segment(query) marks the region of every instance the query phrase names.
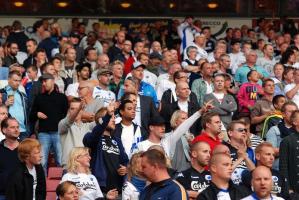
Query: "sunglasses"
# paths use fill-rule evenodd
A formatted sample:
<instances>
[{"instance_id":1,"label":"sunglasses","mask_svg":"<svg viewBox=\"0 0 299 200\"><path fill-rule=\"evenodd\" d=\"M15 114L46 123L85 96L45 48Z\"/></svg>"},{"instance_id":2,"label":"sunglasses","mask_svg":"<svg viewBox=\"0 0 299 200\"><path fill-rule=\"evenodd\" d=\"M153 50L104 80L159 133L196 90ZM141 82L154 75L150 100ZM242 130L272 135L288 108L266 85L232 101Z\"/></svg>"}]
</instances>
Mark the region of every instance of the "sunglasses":
<instances>
[{"instance_id":1,"label":"sunglasses","mask_svg":"<svg viewBox=\"0 0 299 200\"><path fill-rule=\"evenodd\" d=\"M247 132L247 129L245 128L239 128L235 130L238 132Z\"/></svg>"}]
</instances>

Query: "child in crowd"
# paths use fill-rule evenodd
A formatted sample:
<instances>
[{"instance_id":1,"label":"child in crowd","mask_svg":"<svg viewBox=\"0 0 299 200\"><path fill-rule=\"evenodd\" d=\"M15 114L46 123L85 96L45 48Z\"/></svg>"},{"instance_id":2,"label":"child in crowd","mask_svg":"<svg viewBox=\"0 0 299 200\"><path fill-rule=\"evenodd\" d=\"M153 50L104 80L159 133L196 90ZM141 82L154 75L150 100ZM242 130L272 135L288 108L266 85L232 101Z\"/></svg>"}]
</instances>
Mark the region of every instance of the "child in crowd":
<instances>
[{"instance_id":1,"label":"child in crowd","mask_svg":"<svg viewBox=\"0 0 299 200\"><path fill-rule=\"evenodd\" d=\"M249 82L242 84L238 93L237 96L238 101L239 105L239 117L249 117L250 113L250 111L253 107L255 103L263 93L264 93L262 88L258 83L260 75L256 70L252 70L247 74L247 78Z\"/></svg>"}]
</instances>

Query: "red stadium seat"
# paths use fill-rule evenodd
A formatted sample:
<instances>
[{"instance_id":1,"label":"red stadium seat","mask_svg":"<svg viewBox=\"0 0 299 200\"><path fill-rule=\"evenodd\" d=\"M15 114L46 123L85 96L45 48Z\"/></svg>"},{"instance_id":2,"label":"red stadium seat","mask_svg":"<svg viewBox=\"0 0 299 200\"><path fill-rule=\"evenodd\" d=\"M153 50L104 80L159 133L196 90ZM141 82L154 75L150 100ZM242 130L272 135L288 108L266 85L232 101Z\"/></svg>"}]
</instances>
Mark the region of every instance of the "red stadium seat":
<instances>
[{"instance_id":1,"label":"red stadium seat","mask_svg":"<svg viewBox=\"0 0 299 200\"><path fill-rule=\"evenodd\" d=\"M59 185L60 181L61 180L57 180L47 179L46 182L46 189L47 193L50 192L55 192L58 185Z\"/></svg>"},{"instance_id":2,"label":"red stadium seat","mask_svg":"<svg viewBox=\"0 0 299 200\"><path fill-rule=\"evenodd\" d=\"M48 171L48 179L50 179L61 180L63 171L63 168L59 167L50 167Z\"/></svg>"},{"instance_id":3,"label":"red stadium seat","mask_svg":"<svg viewBox=\"0 0 299 200\"><path fill-rule=\"evenodd\" d=\"M56 192L47 192L46 199L47 200L56 200Z\"/></svg>"}]
</instances>

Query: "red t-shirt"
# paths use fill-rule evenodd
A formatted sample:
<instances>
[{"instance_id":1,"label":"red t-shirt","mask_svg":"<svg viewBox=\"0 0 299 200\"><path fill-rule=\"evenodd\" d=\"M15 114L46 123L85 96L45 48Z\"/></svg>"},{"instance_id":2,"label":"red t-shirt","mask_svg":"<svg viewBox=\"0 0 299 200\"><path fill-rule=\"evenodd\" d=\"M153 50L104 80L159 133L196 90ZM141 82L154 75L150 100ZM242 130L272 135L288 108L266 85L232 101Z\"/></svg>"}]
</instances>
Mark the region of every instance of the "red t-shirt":
<instances>
[{"instance_id":1,"label":"red t-shirt","mask_svg":"<svg viewBox=\"0 0 299 200\"><path fill-rule=\"evenodd\" d=\"M192 143L193 144L199 141L203 141L208 143L209 144L211 149L211 153L212 153L214 148L218 145L221 144L221 140L220 140L217 135L215 139L213 138L207 133L203 131L202 132L202 133L193 140Z\"/></svg>"}]
</instances>

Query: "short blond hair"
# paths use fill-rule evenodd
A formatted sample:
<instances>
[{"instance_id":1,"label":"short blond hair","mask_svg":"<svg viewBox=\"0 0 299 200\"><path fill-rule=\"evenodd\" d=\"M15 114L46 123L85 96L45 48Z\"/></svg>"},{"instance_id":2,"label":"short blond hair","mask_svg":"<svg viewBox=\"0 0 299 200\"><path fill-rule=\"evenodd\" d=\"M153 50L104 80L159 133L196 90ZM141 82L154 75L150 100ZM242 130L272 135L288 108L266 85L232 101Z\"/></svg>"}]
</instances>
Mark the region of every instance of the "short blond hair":
<instances>
[{"instance_id":1,"label":"short blond hair","mask_svg":"<svg viewBox=\"0 0 299 200\"><path fill-rule=\"evenodd\" d=\"M176 128L176 123L179 118L181 114L187 114L188 115L188 113L185 113L187 112L180 110L175 111L172 115L172 116L170 120L170 124L172 128Z\"/></svg>"},{"instance_id":2,"label":"short blond hair","mask_svg":"<svg viewBox=\"0 0 299 200\"><path fill-rule=\"evenodd\" d=\"M139 173L137 169L138 165L138 159L141 159L141 154L142 156L143 151L139 151L141 152L138 152L132 155L132 156L129 163L128 168L128 179L130 179L134 176L138 175Z\"/></svg>"},{"instance_id":3,"label":"short blond hair","mask_svg":"<svg viewBox=\"0 0 299 200\"><path fill-rule=\"evenodd\" d=\"M79 156L81 156L87 153L89 153L89 148L85 147L74 147L71 152L70 152L68 161L67 166L67 171L73 173L77 173L77 170L80 164L79 163L77 160ZM86 171L88 174L90 173L90 169L88 168L87 167Z\"/></svg>"},{"instance_id":4,"label":"short blond hair","mask_svg":"<svg viewBox=\"0 0 299 200\"><path fill-rule=\"evenodd\" d=\"M30 155L32 151L36 148L41 149L41 145L38 140L30 138L26 138L19 144L18 149L18 156L20 161L24 162Z\"/></svg>"}]
</instances>

